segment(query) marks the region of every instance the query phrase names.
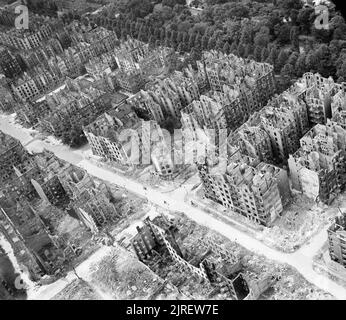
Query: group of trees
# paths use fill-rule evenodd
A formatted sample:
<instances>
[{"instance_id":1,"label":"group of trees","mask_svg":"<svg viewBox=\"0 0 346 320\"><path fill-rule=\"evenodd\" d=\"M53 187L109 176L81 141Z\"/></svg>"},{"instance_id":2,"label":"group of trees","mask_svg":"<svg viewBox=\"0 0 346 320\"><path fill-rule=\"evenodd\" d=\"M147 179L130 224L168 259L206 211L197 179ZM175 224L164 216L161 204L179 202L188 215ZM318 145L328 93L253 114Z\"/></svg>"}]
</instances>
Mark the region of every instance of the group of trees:
<instances>
[{"instance_id":1,"label":"group of trees","mask_svg":"<svg viewBox=\"0 0 346 320\"><path fill-rule=\"evenodd\" d=\"M62 135L61 139L64 144L68 145L73 148L76 148L81 146L88 142L83 132L82 127L78 126L71 126L65 130Z\"/></svg>"},{"instance_id":2,"label":"group of trees","mask_svg":"<svg viewBox=\"0 0 346 320\"><path fill-rule=\"evenodd\" d=\"M57 17L58 6L57 5L54 0L26 0L26 4L28 7L29 11L39 14L44 15Z\"/></svg>"},{"instance_id":3,"label":"group of trees","mask_svg":"<svg viewBox=\"0 0 346 320\"><path fill-rule=\"evenodd\" d=\"M163 45L172 47L177 51L190 53L192 62L200 56L202 50L216 49L228 53L233 53L242 57L273 64L279 79L284 87L289 85L291 81L308 71L317 72L326 77L331 76L338 81L346 81L346 59L346 26L345 19L331 8L329 12L329 29L315 28L316 15L314 8L303 6L301 0L259 0L246 3L237 1L209 0L204 1L206 8L198 15L193 15L188 7L181 1L164 0L154 3L148 0L120 0L112 7L108 7L106 12L102 12L99 17L99 23L109 25L117 32L118 36L124 38L129 35L143 41L148 42L154 46Z\"/></svg>"}]
</instances>

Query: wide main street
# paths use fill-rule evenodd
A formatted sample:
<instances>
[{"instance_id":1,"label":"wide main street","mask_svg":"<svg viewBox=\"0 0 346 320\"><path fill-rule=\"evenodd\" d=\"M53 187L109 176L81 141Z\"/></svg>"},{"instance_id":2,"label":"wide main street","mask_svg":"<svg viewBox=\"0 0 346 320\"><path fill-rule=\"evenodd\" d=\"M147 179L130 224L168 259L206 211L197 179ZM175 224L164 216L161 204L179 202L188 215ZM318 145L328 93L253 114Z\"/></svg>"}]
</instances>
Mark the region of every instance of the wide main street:
<instances>
[{"instance_id":1,"label":"wide main street","mask_svg":"<svg viewBox=\"0 0 346 320\"><path fill-rule=\"evenodd\" d=\"M239 230L214 218L203 211L184 202L184 192L178 192L173 195L162 193L149 187L121 175L102 168L96 165L83 157L83 151L74 151L65 146L57 145L53 145L40 140L32 140L28 130L19 127L7 119L3 115L0 119L0 129L18 139L30 150L41 150L45 148L53 152L60 158L83 168L91 175L103 180L116 184L125 188L129 191L145 197L151 202L157 205L171 210L184 212L187 217L206 227L213 229L229 239L238 243L247 249L257 254L263 255L269 259L281 263L286 263L294 268L307 280L321 289L331 294L338 299L346 299L346 289L328 278L315 272L313 268L313 258L327 240L327 228L325 228L299 250L294 253L283 253L267 246L258 240Z\"/></svg>"}]
</instances>

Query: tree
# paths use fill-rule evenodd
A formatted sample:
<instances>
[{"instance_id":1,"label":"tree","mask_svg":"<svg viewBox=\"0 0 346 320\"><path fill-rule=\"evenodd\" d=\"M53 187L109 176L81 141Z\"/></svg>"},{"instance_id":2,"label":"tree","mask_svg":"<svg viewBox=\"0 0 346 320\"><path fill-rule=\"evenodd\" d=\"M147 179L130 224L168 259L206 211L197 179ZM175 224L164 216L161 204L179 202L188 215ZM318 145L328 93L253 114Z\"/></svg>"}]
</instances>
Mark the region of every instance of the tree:
<instances>
[{"instance_id":1,"label":"tree","mask_svg":"<svg viewBox=\"0 0 346 320\"><path fill-rule=\"evenodd\" d=\"M190 33L188 43L188 45L190 49L195 45L195 41L196 35L195 33Z\"/></svg>"},{"instance_id":2,"label":"tree","mask_svg":"<svg viewBox=\"0 0 346 320\"><path fill-rule=\"evenodd\" d=\"M240 43L244 45L250 43L252 43L253 35L253 29L251 24L245 22L242 28L241 36L240 39Z\"/></svg>"},{"instance_id":3,"label":"tree","mask_svg":"<svg viewBox=\"0 0 346 320\"><path fill-rule=\"evenodd\" d=\"M290 36L291 28L289 24L285 23L279 29L279 33L277 39L278 42L282 45L289 43L290 39Z\"/></svg>"},{"instance_id":4,"label":"tree","mask_svg":"<svg viewBox=\"0 0 346 320\"><path fill-rule=\"evenodd\" d=\"M262 53L262 48L260 46L256 46L254 50L254 56L255 60L259 62L261 61Z\"/></svg>"},{"instance_id":5,"label":"tree","mask_svg":"<svg viewBox=\"0 0 346 320\"><path fill-rule=\"evenodd\" d=\"M193 63L194 64L201 59L201 51L196 48L193 47L190 52L190 56Z\"/></svg>"},{"instance_id":6,"label":"tree","mask_svg":"<svg viewBox=\"0 0 346 320\"><path fill-rule=\"evenodd\" d=\"M185 5L186 3L186 1L184 0L163 0L162 3L163 6L168 6L173 8L176 4Z\"/></svg>"},{"instance_id":7,"label":"tree","mask_svg":"<svg viewBox=\"0 0 346 320\"><path fill-rule=\"evenodd\" d=\"M295 65L295 72L298 77L302 76L306 71L307 67L306 66L305 60L306 62L306 55L305 53L301 53L298 58Z\"/></svg>"},{"instance_id":8,"label":"tree","mask_svg":"<svg viewBox=\"0 0 346 320\"><path fill-rule=\"evenodd\" d=\"M330 24L333 29L333 39L338 40L346 40L346 25L344 19L339 15L337 15L331 19Z\"/></svg>"},{"instance_id":9,"label":"tree","mask_svg":"<svg viewBox=\"0 0 346 320\"><path fill-rule=\"evenodd\" d=\"M207 50L208 48L208 46L209 38L205 35L202 37L201 44L203 50Z\"/></svg>"},{"instance_id":10,"label":"tree","mask_svg":"<svg viewBox=\"0 0 346 320\"><path fill-rule=\"evenodd\" d=\"M177 36L178 36L177 32L173 30L171 33L170 41L171 45L171 46L175 48L177 44Z\"/></svg>"},{"instance_id":11,"label":"tree","mask_svg":"<svg viewBox=\"0 0 346 320\"><path fill-rule=\"evenodd\" d=\"M290 35L290 39L293 49L298 51L299 49L299 27L294 26L294 27L291 28Z\"/></svg>"},{"instance_id":12,"label":"tree","mask_svg":"<svg viewBox=\"0 0 346 320\"><path fill-rule=\"evenodd\" d=\"M269 51L267 47L264 47L261 52L261 61L263 62L267 60L269 55Z\"/></svg>"},{"instance_id":13,"label":"tree","mask_svg":"<svg viewBox=\"0 0 346 320\"><path fill-rule=\"evenodd\" d=\"M277 46L273 46L271 49L267 62L275 66L276 64L276 63L278 56L278 51L276 47Z\"/></svg>"},{"instance_id":14,"label":"tree","mask_svg":"<svg viewBox=\"0 0 346 320\"><path fill-rule=\"evenodd\" d=\"M295 75L294 68L295 67L288 63L286 63L282 69L280 73L280 80L281 90L285 90L290 86Z\"/></svg>"},{"instance_id":15,"label":"tree","mask_svg":"<svg viewBox=\"0 0 346 320\"><path fill-rule=\"evenodd\" d=\"M161 28L160 35L160 39L162 43L164 41L166 36L166 32L164 28Z\"/></svg>"},{"instance_id":16,"label":"tree","mask_svg":"<svg viewBox=\"0 0 346 320\"><path fill-rule=\"evenodd\" d=\"M180 126L180 122L172 117L173 116L167 116L160 124L161 127L167 130L172 134L174 133L174 129L176 129Z\"/></svg>"},{"instance_id":17,"label":"tree","mask_svg":"<svg viewBox=\"0 0 346 320\"><path fill-rule=\"evenodd\" d=\"M338 78L337 80L339 83L346 82L346 61L344 61L340 68L337 70L336 74Z\"/></svg>"},{"instance_id":18,"label":"tree","mask_svg":"<svg viewBox=\"0 0 346 320\"><path fill-rule=\"evenodd\" d=\"M268 27L262 27L258 33L256 33L256 35L254 39L254 42L255 46L267 47L270 41L270 31Z\"/></svg>"},{"instance_id":19,"label":"tree","mask_svg":"<svg viewBox=\"0 0 346 320\"><path fill-rule=\"evenodd\" d=\"M276 65L277 71L280 71L284 66L287 62L288 58L288 54L286 50L284 49L282 49L279 54Z\"/></svg>"},{"instance_id":20,"label":"tree","mask_svg":"<svg viewBox=\"0 0 346 320\"><path fill-rule=\"evenodd\" d=\"M202 38L200 34L197 34L196 39L195 37L194 47L201 48L202 46Z\"/></svg>"},{"instance_id":21,"label":"tree","mask_svg":"<svg viewBox=\"0 0 346 320\"><path fill-rule=\"evenodd\" d=\"M223 47L222 52L226 54L229 54L231 52L231 48L228 42L226 42Z\"/></svg>"},{"instance_id":22,"label":"tree","mask_svg":"<svg viewBox=\"0 0 346 320\"><path fill-rule=\"evenodd\" d=\"M243 57L244 57L245 52L245 48L244 44L240 43L238 46L237 51L238 56Z\"/></svg>"},{"instance_id":23,"label":"tree","mask_svg":"<svg viewBox=\"0 0 346 320\"><path fill-rule=\"evenodd\" d=\"M331 58L331 54L329 48L326 44L321 44L315 52L315 56L317 61L318 61L317 68L317 72L321 74L324 77L328 77L332 74L335 74L336 70L335 65L332 63Z\"/></svg>"},{"instance_id":24,"label":"tree","mask_svg":"<svg viewBox=\"0 0 346 320\"><path fill-rule=\"evenodd\" d=\"M299 0L279 0L278 2L278 6L283 9L286 13L289 12L294 9L297 10L303 9L302 8L303 6L301 1Z\"/></svg>"},{"instance_id":25,"label":"tree","mask_svg":"<svg viewBox=\"0 0 346 320\"><path fill-rule=\"evenodd\" d=\"M224 45L224 41L220 38L218 38L216 42L215 48L217 49L215 50L222 51Z\"/></svg>"},{"instance_id":26,"label":"tree","mask_svg":"<svg viewBox=\"0 0 346 320\"><path fill-rule=\"evenodd\" d=\"M238 47L236 43L234 41L230 47L227 41L225 45L227 44L229 49L229 52L235 54L239 53L238 52L237 49L238 51Z\"/></svg>"},{"instance_id":27,"label":"tree","mask_svg":"<svg viewBox=\"0 0 346 320\"><path fill-rule=\"evenodd\" d=\"M252 45L253 44L248 44L244 46L245 50L244 51L244 58L246 58L250 55L253 54L254 49Z\"/></svg>"},{"instance_id":28,"label":"tree","mask_svg":"<svg viewBox=\"0 0 346 320\"><path fill-rule=\"evenodd\" d=\"M171 47L171 41L169 37L165 38L164 42L164 46L167 47Z\"/></svg>"},{"instance_id":29,"label":"tree","mask_svg":"<svg viewBox=\"0 0 346 320\"><path fill-rule=\"evenodd\" d=\"M313 22L315 18L315 12L313 8L307 7L305 7L300 10L297 18L297 22L300 27L302 33L307 34L309 34Z\"/></svg>"},{"instance_id":30,"label":"tree","mask_svg":"<svg viewBox=\"0 0 346 320\"><path fill-rule=\"evenodd\" d=\"M216 45L216 39L213 37L209 39L207 47L209 51L210 50L215 49Z\"/></svg>"},{"instance_id":31,"label":"tree","mask_svg":"<svg viewBox=\"0 0 346 320\"><path fill-rule=\"evenodd\" d=\"M307 71L314 72L316 72L317 68L318 60L316 58L315 52L312 50L310 50L306 56L306 60L305 60Z\"/></svg>"}]
</instances>

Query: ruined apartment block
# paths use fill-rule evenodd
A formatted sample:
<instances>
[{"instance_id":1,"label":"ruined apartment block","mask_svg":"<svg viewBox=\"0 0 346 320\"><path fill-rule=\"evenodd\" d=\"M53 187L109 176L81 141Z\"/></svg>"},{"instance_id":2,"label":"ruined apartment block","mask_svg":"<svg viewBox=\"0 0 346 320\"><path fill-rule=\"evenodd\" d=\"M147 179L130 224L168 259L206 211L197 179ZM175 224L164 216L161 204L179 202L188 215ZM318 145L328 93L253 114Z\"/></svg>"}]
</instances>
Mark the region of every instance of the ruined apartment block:
<instances>
[{"instance_id":1,"label":"ruined apartment block","mask_svg":"<svg viewBox=\"0 0 346 320\"><path fill-rule=\"evenodd\" d=\"M130 155L128 154L131 150L127 149L125 145L127 141L121 139L129 138L124 135L126 129L127 130L134 130L140 121L134 112L128 104L123 104L111 110L100 116L93 122L84 128L84 133L87 138L93 152L93 154L109 160L125 164L129 162ZM123 135L121 135L122 131Z\"/></svg>"},{"instance_id":2,"label":"ruined apartment block","mask_svg":"<svg viewBox=\"0 0 346 320\"><path fill-rule=\"evenodd\" d=\"M192 140L198 141L198 132L204 132L206 136L214 142L214 144L219 144L219 135L221 130L227 131L227 123L225 115L221 105L216 102L210 98L206 96L202 95L199 100L194 101L184 109L182 110L181 115L181 119L183 130L186 132L191 132L192 136L191 135ZM224 137L228 136L224 133Z\"/></svg>"},{"instance_id":3,"label":"ruined apartment block","mask_svg":"<svg viewBox=\"0 0 346 320\"><path fill-rule=\"evenodd\" d=\"M165 48L150 49L148 44L129 37L126 41L121 43L119 47L114 49L115 59L118 68L119 69L113 72L114 80L121 89L132 94L138 93L144 86L148 82L148 78L152 76L161 74L164 69L167 65L167 60L172 53L172 50Z\"/></svg>"},{"instance_id":4,"label":"ruined apartment block","mask_svg":"<svg viewBox=\"0 0 346 320\"><path fill-rule=\"evenodd\" d=\"M244 124L251 114L250 106L248 100L244 99L241 94L240 90L234 89L228 86L224 85L222 91L209 91L208 96L222 106L224 114L226 119L227 127L229 131L234 131L243 124Z\"/></svg>"},{"instance_id":5,"label":"ruined apartment block","mask_svg":"<svg viewBox=\"0 0 346 320\"><path fill-rule=\"evenodd\" d=\"M25 241L20 232L12 222L11 220L4 210L5 209L0 208L0 230L10 244L13 250L14 254L17 258L19 262L26 266L34 280L38 280L40 276L47 272L45 265L41 258L26 245Z\"/></svg>"},{"instance_id":6,"label":"ruined apartment block","mask_svg":"<svg viewBox=\"0 0 346 320\"><path fill-rule=\"evenodd\" d=\"M96 234L99 231L105 226L110 223L118 222L122 217L113 203L111 203L109 198L100 190L94 187L90 189L86 189L74 197L70 205L70 210L73 210L86 227Z\"/></svg>"},{"instance_id":7,"label":"ruined apartment block","mask_svg":"<svg viewBox=\"0 0 346 320\"><path fill-rule=\"evenodd\" d=\"M87 32L78 28L72 27L69 31L67 27L55 30L55 35L61 42L53 38L41 44L42 47L37 49L33 52L29 52L24 50L19 52L20 59L29 67L29 71L14 79L11 84L11 89L16 98L22 102L30 101L34 101L63 83L66 77L75 78L85 73L85 66L91 59L104 56L107 53L114 57L114 49L118 42L115 32L104 29L99 27Z\"/></svg>"},{"instance_id":8,"label":"ruined apartment block","mask_svg":"<svg viewBox=\"0 0 346 320\"><path fill-rule=\"evenodd\" d=\"M1 143L4 153L1 152L1 158L2 182L0 190L0 208L1 230L12 246L15 254L19 261L27 266L35 279L43 274L51 274L61 267L64 260L64 252L71 251L71 244L61 237L55 228L57 223L65 214L69 214L80 219L88 230L96 231L103 228L105 224L117 222L121 217L117 209L111 201L110 195L103 189L99 189L91 177L83 170L57 158L51 153L46 151L33 155L29 154L17 140L6 135L1 132Z\"/></svg>"},{"instance_id":9,"label":"ruined apartment block","mask_svg":"<svg viewBox=\"0 0 346 320\"><path fill-rule=\"evenodd\" d=\"M115 49L116 59L117 64L120 69L125 72L129 72L135 70L140 69L139 63L148 55L150 54L149 45L142 42L138 40L128 37L126 41L120 43L119 47Z\"/></svg>"},{"instance_id":10,"label":"ruined apartment block","mask_svg":"<svg viewBox=\"0 0 346 320\"><path fill-rule=\"evenodd\" d=\"M198 166L200 176L203 182L204 191L205 197L214 201L220 204L228 210L238 213L257 224L269 227L273 225L274 221L281 215L285 204L289 201L290 193L287 172L279 168L242 155L236 150L227 164L221 162L212 167L207 164Z\"/></svg>"},{"instance_id":11,"label":"ruined apartment block","mask_svg":"<svg viewBox=\"0 0 346 320\"><path fill-rule=\"evenodd\" d=\"M109 103L106 103L106 93L94 87L84 87L82 81L68 79L65 83L65 86L60 91L51 93L43 98L42 102L48 104L47 115L40 119L40 125L43 130L59 138L60 138L73 127L81 127L82 123L87 123L93 120L96 116L100 114L110 107Z\"/></svg>"},{"instance_id":12,"label":"ruined apartment block","mask_svg":"<svg viewBox=\"0 0 346 320\"><path fill-rule=\"evenodd\" d=\"M332 121L337 123L339 125L346 129L346 83L342 83L340 84L336 84L337 88L337 92L332 98L331 107L332 117Z\"/></svg>"},{"instance_id":13,"label":"ruined apartment block","mask_svg":"<svg viewBox=\"0 0 346 320\"><path fill-rule=\"evenodd\" d=\"M238 147L243 154L260 160L265 162L282 164L287 162L289 155L295 153L299 148L301 139L311 126L317 123L325 124L331 116L331 100L335 93L337 87L331 79L326 79L316 74L307 73L291 87L286 91L270 100L266 106L254 114L239 128L229 136L229 145Z\"/></svg>"},{"instance_id":14,"label":"ruined apartment block","mask_svg":"<svg viewBox=\"0 0 346 320\"><path fill-rule=\"evenodd\" d=\"M137 235L132 240L133 247L140 261L146 264L155 272L162 272L163 268L159 271L158 265L171 263L175 264L180 272L186 276L190 274L197 279L202 284L211 286L211 295L220 294L225 298L234 300L253 299L257 298L263 291L259 292L260 285L265 290L269 287L269 283L268 279L262 279L261 284L252 281L242 274L243 269L242 262L231 253L220 246L212 239L199 239L198 246L204 253L200 256L192 256L188 255L183 247L183 241L179 236L179 231L173 222L169 222L162 216L154 220L146 219L143 227L137 227Z\"/></svg>"},{"instance_id":15,"label":"ruined apartment block","mask_svg":"<svg viewBox=\"0 0 346 320\"><path fill-rule=\"evenodd\" d=\"M0 189L0 202L2 231L11 244L18 259L29 266L32 273L36 278L43 274L51 274L61 267L65 260L63 258L67 252L72 252L72 256L77 254L70 243L58 233L56 229L57 223L63 216L68 214L79 219L84 224L85 228L96 233L108 223L115 223L121 218L121 214L112 202L111 195L107 191L107 187L97 186L91 177L83 170L57 158L50 152L46 151L40 154L30 155L31 161L26 167L26 171L21 172L15 168L15 177Z\"/></svg>"},{"instance_id":16,"label":"ruined apartment block","mask_svg":"<svg viewBox=\"0 0 346 320\"><path fill-rule=\"evenodd\" d=\"M273 149L270 137L267 133L262 127L258 125L258 122L252 125L251 121L255 118L252 118L243 125L237 130L228 137L229 149L235 146L238 147L242 154L246 155L250 157L259 159L261 161L272 163L274 156Z\"/></svg>"},{"instance_id":17,"label":"ruined apartment block","mask_svg":"<svg viewBox=\"0 0 346 320\"><path fill-rule=\"evenodd\" d=\"M275 87L272 66L251 61L244 60L233 55L226 55L212 51L204 53L203 59L198 64L198 72L200 76L204 76L209 84L210 91L206 92L182 110L182 121L183 127L194 135L195 140L197 135L196 131L204 130L208 137L208 129L216 130L215 134L217 137L222 129L227 131L227 135L237 129L247 121L252 114L262 108L275 93ZM272 158L272 154L270 146L266 146L268 139L258 132L258 139L254 135L253 139L262 140L258 147L261 150L253 150L248 153L252 156L256 156L260 153L263 160L267 160ZM210 140L216 140L213 136ZM257 146L259 141L256 141Z\"/></svg>"},{"instance_id":18,"label":"ruined apartment block","mask_svg":"<svg viewBox=\"0 0 346 320\"><path fill-rule=\"evenodd\" d=\"M328 230L328 237L329 253L332 260L340 264L346 268L346 218L344 213L342 216L335 217L335 221L332 226Z\"/></svg>"},{"instance_id":19,"label":"ruined apartment block","mask_svg":"<svg viewBox=\"0 0 346 320\"><path fill-rule=\"evenodd\" d=\"M10 180L15 176L16 170L21 170L30 162L30 158L28 153L26 150L18 140L0 131L0 181L1 185L3 185Z\"/></svg>"},{"instance_id":20,"label":"ruined apartment block","mask_svg":"<svg viewBox=\"0 0 346 320\"><path fill-rule=\"evenodd\" d=\"M106 113L101 116L92 123L84 128L84 132L90 144L93 154L107 160L120 164L132 166L153 164L155 171L163 178L171 178L179 167L174 161L174 151L172 148L171 136L166 133L166 136L160 126L154 121L145 121L137 117L130 105L125 103Z\"/></svg>"},{"instance_id":21,"label":"ruined apartment block","mask_svg":"<svg viewBox=\"0 0 346 320\"><path fill-rule=\"evenodd\" d=\"M309 73L305 73L302 78L297 81L288 91L299 99L303 99L306 103L308 112L309 121L311 126L318 124L326 124L327 120L331 118L332 114L331 107L333 96L337 93L339 85L336 84L332 78L324 78L318 74Z\"/></svg>"},{"instance_id":22,"label":"ruined apartment block","mask_svg":"<svg viewBox=\"0 0 346 320\"><path fill-rule=\"evenodd\" d=\"M243 154L271 163L285 163L290 155L298 150L300 145L300 140L310 128L307 106L302 97L297 96L294 90L294 86L278 96L272 98L266 106L259 111L253 114L246 123L229 136L229 144L232 146L237 146Z\"/></svg>"},{"instance_id":23,"label":"ruined apartment block","mask_svg":"<svg viewBox=\"0 0 346 320\"><path fill-rule=\"evenodd\" d=\"M305 98L308 108L309 120L312 125L319 124L326 124L327 120L331 118L331 100L335 92L335 84L332 78L324 78L317 74L308 73L303 76L305 84L307 89L305 94Z\"/></svg>"},{"instance_id":24,"label":"ruined apartment block","mask_svg":"<svg viewBox=\"0 0 346 320\"><path fill-rule=\"evenodd\" d=\"M306 134L301 140L301 148L295 154L290 156L288 163L292 182L292 187L297 190L316 201L321 201L328 204L338 195L344 190L346 181L345 151L346 143L346 133L344 129L335 123L328 121L326 125L317 125Z\"/></svg>"},{"instance_id":25,"label":"ruined apartment block","mask_svg":"<svg viewBox=\"0 0 346 320\"><path fill-rule=\"evenodd\" d=\"M192 79L187 77L182 73L177 71L168 77L162 80L158 80L151 82L146 85L145 90L141 90L138 94L128 99L128 102L136 108L142 110L150 116L150 118L160 123L167 117L171 117L174 119L179 120L181 110L188 105L199 98L200 95L197 83Z\"/></svg>"},{"instance_id":26,"label":"ruined apartment block","mask_svg":"<svg viewBox=\"0 0 346 320\"><path fill-rule=\"evenodd\" d=\"M205 52L202 63L197 66L201 67L205 69L199 71L203 74L206 74L211 91L215 91L222 92L224 84L233 87L239 90L243 98L247 100L252 112L258 110L265 105L270 98L275 94L276 90L274 76L273 66L265 63L259 63L252 60L245 60L232 54L226 55L216 51Z\"/></svg>"}]
</instances>

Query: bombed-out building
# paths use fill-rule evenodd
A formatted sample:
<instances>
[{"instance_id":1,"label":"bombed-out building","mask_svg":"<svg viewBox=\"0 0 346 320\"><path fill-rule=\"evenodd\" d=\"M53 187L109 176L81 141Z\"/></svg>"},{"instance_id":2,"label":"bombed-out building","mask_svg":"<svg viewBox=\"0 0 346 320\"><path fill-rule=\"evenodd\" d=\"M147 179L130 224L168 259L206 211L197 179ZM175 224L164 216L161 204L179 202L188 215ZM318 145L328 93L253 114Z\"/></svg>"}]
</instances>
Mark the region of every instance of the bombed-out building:
<instances>
[{"instance_id":1,"label":"bombed-out building","mask_svg":"<svg viewBox=\"0 0 346 320\"><path fill-rule=\"evenodd\" d=\"M281 94L271 99L265 107L251 115L244 125L239 128L229 136L229 144L232 146L237 146L243 154L256 158L266 162L285 163L290 155L298 150L300 145L300 140L310 128L307 105L302 96L296 95L295 86L294 86Z\"/></svg>"},{"instance_id":2,"label":"bombed-out building","mask_svg":"<svg viewBox=\"0 0 346 320\"><path fill-rule=\"evenodd\" d=\"M317 125L308 132L301 140L301 148L295 154L291 155L288 162L292 183L292 187L313 199L317 201L321 201L328 204L339 194L344 190L346 179L345 153L346 141L346 133L344 129L335 123L328 121L326 125Z\"/></svg>"},{"instance_id":3,"label":"bombed-out building","mask_svg":"<svg viewBox=\"0 0 346 320\"><path fill-rule=\"evenodd\" d=\"M332 98L331 107L332 117L332 121L337 123L339 125L346 129L346 83L342 83L340 84L336 84L337 88L337 92Z\"/></svg>"},{"instance_id":4,"label":"bombed-out building","mask_svg":"<svg viewBox=\"0 0 346 320\"><path fill-rule=\"evenodd\" d=\"M84 133L88 140L94 155L96 155L108 160L125 164L128 163L131 155L127 153L132 151L131 150L127 150L126 145L128 141L128 138L131 138L130 134L132 129L134 130L140 121L132 109L131 106L125 103L115 108L110 110L97 118L95 121L84 127Z\"/></svg>"},{"instance_id":5,"label":"bombed-out building","mask_svg":"<svg viewBox=\"0 0 346 320\"><path fill-rule=\"evenodd\" d=\"M206 96L201 95L199 100L195 100L185 108L182 112L196 120L196 122L201 129L211 129L215 130L216 135L222 129L227 131L227 123L224 111L221 105L212 99ZM195 131L195 127L191 126L185 122L183 126ZM187 117L182 116L182 121Z\"/></svg>"},{"instance_id":6,"label":"bombed-out building","mask_svg":"<svg viewBox=\"0 0 346 320\"><path fill-rule=\"evenodd\" d=\"M280 168L261 162L257 159L247 157L240 154L239 150L235 150L234 153L227 162L221 161L213 166L209 165L207 161L205 164L198 165L199 174L203 183L204 193L205 197L214 201L220 204L227 209L242 215L257 224L270 227L281 214L285 205L289 201L290 195L290 191L287 172Z\"/></svg>"},{"instance_id":7,"label":"bombed-out building","mask_svg":"<svg viewBox=\"0 0 346 320\"><path fill-rule=\"evenodd\" d=\"M232 54L228 55L215 51L204 52L202 63L198 64L199 68L204 68L199 72L202 74L206 74L211 91L217 91L222 92L224 85L234 87L240 91L242 98L248 100L248 105L251 107L252 111L257 111L266 104L271 97L275 94L276 90L274 78L274 69L270 64L257 62L252 60L245 60Z\"/></svg>"},{"instance_id":8,"label":"bombed-out building","mask_svg":"<svg viewBox=\"0 0 346 320\"><path fill-rule=\"evenodd\" d=\"M327 119L331 119L332 115L331 106L332 98L336 92L336 87L334 82L331 77L327 79L322 77L319 74L305 73L302 80L306 90L304 94L308 109L309 120L312 125L321 124L326 124Z\"/></svg>"},{"instance_id":9,"label":"bombed-out building","mask_svg":"<svg viewBox=\"0 0 346 320\"><path fill-rule=\"evenodd\" d=\"M0 43L13 48L21 50L30 50L38 47L52 35L53 31L56 22L53 18L49 23L43 19L36 17L30 21L29 25L29 29L21 28L23 29L18 29L14 27L14 24L9 27L2 27L0 31Z\"/></svg>"},{"instance_id":10,"label":"bombed-out building","mask_svg":"<svg viewBox=\"0 0 346 320\"><path fill-rule=\"evenodd\" d=\"M30 158L29 154L20 142L20 141L0 131L0 182L2 185L11 180L15 175L17 170L21 170L25 167L30 163Z\"/></svg>"},{"instance_id":11,"label":"bombed-out building","mask_svg":"<svg viewBox=\"0 0 346 320\"><path fill-rule=\"evenodd\" d=\"M21 172L16 168L14 177L4 185L0 189L1 231L12 246L15 254L19 261L29 267L31 273L38 278L43 274L51 274L63 267L66 260L78 254L78 248L62 233L58 227L66 215L79 220L83 223L86 229L96 234L108 223L116 223L122 216L112 200L111 193L107 191L107 187L96 185L95 181L84 170L59 159L49 152L45 151L39 154L30 155L30 161Z\"/></svg>"},{"instance_id":12,"label":"bombed-out building","mask_svg":"<svg viewBox=\"0 0 346 320\"><path fill-rule=\"evenodd\" d=\"M37 99L44 94L48 92L64 81L64 77L61 73L59 69L54 66L49 65L45 66L40 65L40 66L35 67L28 72L24 72L24 74L19 77L15 79L11 83L11 90L16 98L17 99L22 102L31 101Z\"/></svg>"},{"instance_id":13,"label":"bombed-out building","mask_svg":"<svg viewBox=\"0 0 346 320\"><path fill-rule=\"evenodd\" d=\"M271 163L273 160L273 149L270 137L264 129L259 125L259 123L255 117L251 119L234 132L229 135L228 139L229 149L232 149L235 145L241 152L241 153L247 156L258 159L265 162ZM255 121L254 125L251 121Z\"/></svg>"},{"instance_id":14,"label":"bombed-out building","mask_svg":"<svg viewBox=\"0 0 346 320\"><path fill-rule=\"evenodd\" d=\"M11 79L16 77L20 75L23 71L22 67L19 62L17 57L14 55L8 50L6 48L0 47L0 73L3 73L6 77Z\"/></svg>"},{"instance_id":15,"label":"bombed-out building","mask_svg":"<svg viewBox=\"0 0 346 320\"><path fill-rule=\"evenodd\" d=\"M170 137L166 131L166 138L164 132L155 121L145 121L137 117L130 104L125 103L116 107L97 118L95 121L84 128L84 133L88 140L94 155L98 156L110 161L125 165L148 165L153 164L157 173L163 177L171 176L175 170L172 155L173 151L170 142Z\"/></svg>"},{"instance_id":16,"label":"bombed-out building","mask_svg":"<svg viewBox=\"0 0 346 320\"><path fill-rule=\"evenodd\" d=\"M346 219L345 214L343 214L335 218L335 222L332 224L328 230L328 243L329 253L332 260L342 265L342 266L346 267Z\"/></svg>"},{"instance_id":17,"label":"bombed-out building","mask_svg":"<svg viewBox=\"0 0 346 320\"><path fill-rule=\"evenodd\" d=\"M243 266L241 260L239 259L212 239L208 238L204 239L198 239L197 245L201 254L194 252L189 253L184 247L184 240L180 235L180 230L174 222L170 221L165 216L160 216L151 221L148 217L144 222L144 226L137 228L137 234L132 240L133 247L139 259L155 272L159 272L159 266L171 263L175 264L178 272L190 279L191 276L204 286L210 285L211 291L211 295L218 293L227 299L238 300L249 299L252 294L252 288L243 273Z\"/></svg>"},{"instance_id":18,"label":"bombed-out building","mask_svg":"<svg viewBox=\"0 0 346 320\"><path fill-rule=\"evenodd\" d=\"M180 111L195 100L200 97L198 86L192 79L187 77L181 72L176 71L168 77L147 83L144 90L142 90L132 97L128 99L128 102L136 108L144 111L152 119L160 123L166 118L169 117L178 120L180 119Z\"/></svg>"}]
</instances>

